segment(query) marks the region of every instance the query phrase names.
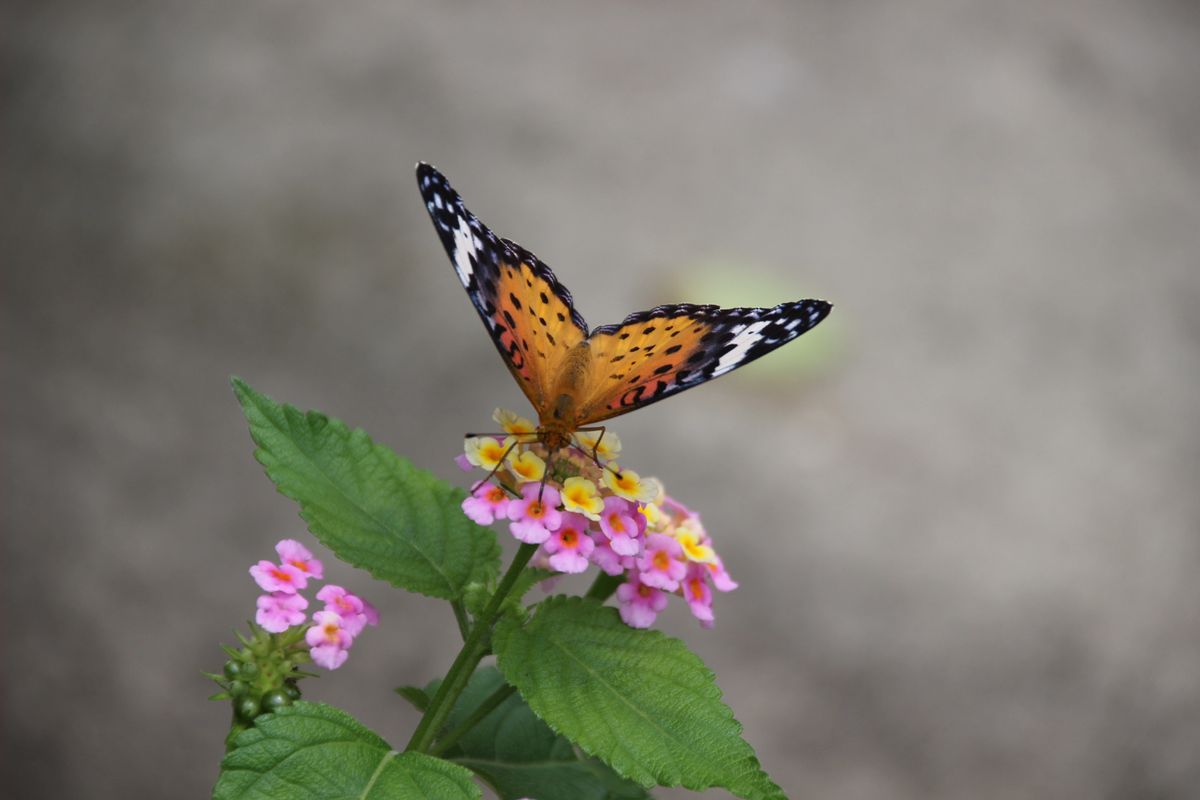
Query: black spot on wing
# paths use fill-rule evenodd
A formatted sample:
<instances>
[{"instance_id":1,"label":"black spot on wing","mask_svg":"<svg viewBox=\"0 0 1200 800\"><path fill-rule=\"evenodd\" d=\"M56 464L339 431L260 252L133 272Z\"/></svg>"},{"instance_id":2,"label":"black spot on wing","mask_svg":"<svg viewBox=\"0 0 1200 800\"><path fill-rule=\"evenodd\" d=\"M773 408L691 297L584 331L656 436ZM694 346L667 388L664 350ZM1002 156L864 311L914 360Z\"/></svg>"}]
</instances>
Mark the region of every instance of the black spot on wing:
<instances>
[{"instance_id":1,"label":"black spot on wing","mask_svg":"<svg viewBox=\"0 0 1200 800\"><path fill-rule=\"evenodd\" d=\"M581 330L586 338L588 329L586 321L574 306L572 295L569 291L557 278L553 271L533 253L510 239L502 239L503 244L513 255L517 260L530 266L536 276L544 280L554 294L569 310L572 322ZM540 298L544 304L549 303L549 298L544 296Z\"/></svg>"}]
</instances>

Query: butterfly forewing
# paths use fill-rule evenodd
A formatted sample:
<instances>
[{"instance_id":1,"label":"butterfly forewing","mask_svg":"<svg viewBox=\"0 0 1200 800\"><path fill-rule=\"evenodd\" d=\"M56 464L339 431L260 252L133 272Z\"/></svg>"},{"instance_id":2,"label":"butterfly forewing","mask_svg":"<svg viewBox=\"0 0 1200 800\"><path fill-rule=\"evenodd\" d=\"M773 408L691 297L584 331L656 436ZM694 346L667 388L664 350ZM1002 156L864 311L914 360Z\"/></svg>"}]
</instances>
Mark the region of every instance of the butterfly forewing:
<instances>
[{"instance_id":1,"label":"butterfly forewing","mask_svg":"<svg viewBox=\"0 0 1200 800\"><path fill-rule=\"evenodd\" d=\"M610 418L657 401L721 375L769 353L815 326L829 313L831 305L821 300L802 300L768 308L741 308L725 309L711 305L665 305L633 315L620 324L599 327L590 335L591 369L589 380L578 401L576 424L580 426Z\"/></svg>"},{"instance_id":2,"label":"butterfly forewing","mask_svg":"<svg viewBox=\"0 0 1200 800\"><path fill-rule=\"evenodd\" d=\"M515 243L497 237L465 207L458 194L434 167L420 163L416 172L425 204L458 276L502 357L540 416L546 410L550 393L566 353L588 335L585 321L575 309L569 292L562 286L548 266Z\"/></svg>"},{"instance_id":3,"label":"butterfly forewing","mask_svg":"<svg viewBox=\"0 0 1200 800\"><path fill-rule=\"evenodd\" d=\"M586 325L573 307L569 293L557 280L549 268L532 254L510 241L504 240L515 260L501 263L498 281L496 323L505 349L520 360L538 394L538 400L531 399L540 417L545 417L553 400L552 391L568 352L586 337Z\"/></svg>"}]
</instances>

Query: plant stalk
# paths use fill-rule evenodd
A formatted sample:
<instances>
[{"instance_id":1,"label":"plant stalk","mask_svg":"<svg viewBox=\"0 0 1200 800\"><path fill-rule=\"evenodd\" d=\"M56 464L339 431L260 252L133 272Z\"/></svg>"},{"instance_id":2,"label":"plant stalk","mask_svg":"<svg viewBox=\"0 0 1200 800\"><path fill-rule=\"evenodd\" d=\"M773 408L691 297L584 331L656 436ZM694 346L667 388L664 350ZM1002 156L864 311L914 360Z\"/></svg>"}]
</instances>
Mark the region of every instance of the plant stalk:
<instances>
[{"instance_id":1,"label":"plant stalk","mask_svg":"<svg viewBox=\"0 0 1200 800\"><path fill-rule=\"evenodd\" d=\"M462 638L465 642L469 634L470 628L470 624L468 616L463 604L459 599L451 602L454 615Z\"/></svg>"},{"instance_id":2,"label":"plant stalk","mask_svg":"<svg viewBox=\"0 0 1200 800\"><path fill-rule=\"evenodd\" d=\"M512 589L517 579L537 549L537 545L522 544L484 611L476 620L462 648L447 673L406 747L406 751L427 752L440 728L464 689L471 675L488 650L490 633L504 601Z\"/></svg>"},{"instance_id":3,"label":"plant stalk","mask_svg":"<svg viewBox=\"0 0 1200 800\"><path fill-rule=\"evenodd\" d=\"M601 571L595 579L585 595L585 597L597 600L602 603L608 599L625 580L624 575L611 576Z\"/></svg>"},{"instance_id":4,"label":"plant stalk","mask_svg":"<svg viewBox=\"0 0 1200 800\"><path fill-rule=\"evenodd\" d=\"M504 684L496 690L475 709L470 716L439 740L428 754L435 756L440 756L501 704L517 690L509 684Z\"/></svg>"}]
</instances>

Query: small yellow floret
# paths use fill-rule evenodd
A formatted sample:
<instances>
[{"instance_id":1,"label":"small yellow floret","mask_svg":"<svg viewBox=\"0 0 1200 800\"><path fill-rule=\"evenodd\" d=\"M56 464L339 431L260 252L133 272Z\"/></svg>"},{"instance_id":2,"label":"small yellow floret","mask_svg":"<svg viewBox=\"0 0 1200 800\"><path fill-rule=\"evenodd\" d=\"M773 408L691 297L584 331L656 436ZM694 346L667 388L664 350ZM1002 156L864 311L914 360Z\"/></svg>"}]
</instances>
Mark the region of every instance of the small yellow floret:
<instances>
[{"instance_id":1,"label":"small yellow floret","mask_svg":"<svg viewBox=\"0 0 1200 800\"><path fill-rule=\"evenodd\" d=\"M635 502L652 502L662 486L653 479L642 480L636 472L626 469L622 470L618 468L616 464L610 464L604 470L602 479L605 486L616 495Z\"/></svg>"},{"instance_id":2,"label":"small yellow floret","mask_svg":"<svg viewBox=\"0 0 1200 800\"><path fill-rule=\"evenodd\" d=\"M509 467L519 482L527 482L540 481L545 474L546 468L544 460L531 451L525 451L518 454L514 451L509 458Z\"/></svg>"},{"instance_id":3,"label":"small yellow floret","mask_svg":"<svg viewBox=\"0 0 1200 800\"><path fill-rule=\"evenodd\" d=\"M621 443L619 438L615 433L608 431L598 432L576 432L574 436L577 444L582 451L591 457L594 451L597 458L604 462L617 458L621 451Z\"/></svg>"},{"instance_id":4,"label":"small yellow floret","mask_svg":"<svg viewBox=\"0 0 1200 800\"><path fill-rule=\"evenodd\" d=\"M681 545L685 555L689 561L700 563L709 563L715 560L715 551L706 544L702 544L699 535L687 523L692 520L687 520L674 531L674 537Z\"/></svg>"},{"instance_id":5,"label":"small yellow floret","mask_svg":"<svg viewBox=\"0 0 1200 800\"><path fill-rule=\"evenodd\" d=\"M493 470L501 463L511 443L511 438L503 442L492 437L473 437L464 440L464 448L467 459L473 465L488 470Z\"/></svg>"},{"instance_id":6,"label":"small yellow floret","mask_svg":"<svg viewBox=\"0 0 1200 800\"><path fill-rule=\"evenodd\" d=\"M667 527L669 520L667 516L658 504L652 502L639 505L639 510L647 520L647 529L655 531L662 531Z\"/></svg>"},{"instance_id":7,"label":"small yellow floret","mask_svg":"<svg viewBox=\"0 0 1200 800\"><path fill-rule=\"evenodd\" d=\"M567 478L563 484L561 492L561 499L566 510L582 514L591 520L599 521L601 513L604 509L604 502L595 484L586 478L576 476Z\"/></svg>"},{"instance_id":8,"label":"small yellow floret","mask_svg":"<svg viewBox=\"0 0 1200 800\"><path fill-rule=\"evenodd\" d=\"M533 422L507 409L497 408L493 414L494 421L502 427L505 432L511 435L523 435L522 440L529 438L528 434L536 433L537 428Z\"/></svg>"}]
</instances>

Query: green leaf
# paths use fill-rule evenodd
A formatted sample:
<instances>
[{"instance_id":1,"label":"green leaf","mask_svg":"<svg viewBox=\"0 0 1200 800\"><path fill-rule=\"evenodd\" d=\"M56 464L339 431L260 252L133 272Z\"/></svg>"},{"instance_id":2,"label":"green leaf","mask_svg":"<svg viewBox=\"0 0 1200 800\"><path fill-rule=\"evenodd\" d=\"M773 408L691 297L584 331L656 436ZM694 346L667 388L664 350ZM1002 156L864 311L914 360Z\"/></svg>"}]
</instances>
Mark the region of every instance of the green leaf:
<instances>
[{"instance_id":1,"label":"green leaf","mask_svg":"<svg viewBox=\"0 0 1200 800\"><path fill-rule=\"evenodd\" d=\"M395 692L410 703L417 711L425 712L430 702L432 695L419 687L410 686L406 686L395 687Z\"/></svg>"},{"instance_id":2,"label":"green leaf","mask_svg":"<svg viewBox=\"0 0 1200 800\"><path fill-rule=\"evenodd\" d=\"M493 645L501 672L519 690L535 714L588 753L599 757L624 776L644 785L684 786L694 790L720 786L743 798L785 798L782 792L762 770L752 748L740 737L741 727L725 704L708 668L680 642L656 631L631 629L621 622L616 611L584 598L552 597L542 602L530 621L523 627L506 618L495 630Z\"/></svg>"},{"instance_id":3,"label":"green leaf","mask_svg":"<svg viewBox=\"0 0 1200 800\"><path fill-rule=\"evenodd\" d=\"M281 493L297 501L312 533L342 560L369 571L374 576L411 591L446 599L457 599L471 581L486 582L498 573L500 550L494 534L468 519L460 508L465 492L410 464L390 450L375 443L360 429L350 431L345 424L313 410L305 414L288 405L279 405L235 378L232 385L249 423L253 440L258 446L255 455Z\"/></svg>"},{"instance_id":4,"label":"green leaf","mask_svg":"<svg viewBox=\"0 0 1200 800\"><path fill-rule=\"evenodd\" d=\"M222 761L221 773L213 793L214 800L322 800L329 798L420 800L431 798L450 800L478 800L482 795L468 770L438 758L416 753L397 753L385 741L340 710L320 704L299 702L257 719L254 727L238 735L234 748Z\"/></svg>"},{"instance_id":5,"label":"green leaf","mask_svg":"<svg viewBox=\"0 0 1200 800\"><path fill-rule=\"evenodd\" d=\"M568 740L556 734L532 712L519 695L514 693L466 734L445 754L446 758L470 769L494 788L502 800L530 797L539 800L643 800L649 796L641 787L620 777L600 761L580 755ZM485 667L476 672L447 720L446 729L453 730L506 681L495 667ZM426 691L436 692L436 681Z\"/></svg>"}]
</instances>

